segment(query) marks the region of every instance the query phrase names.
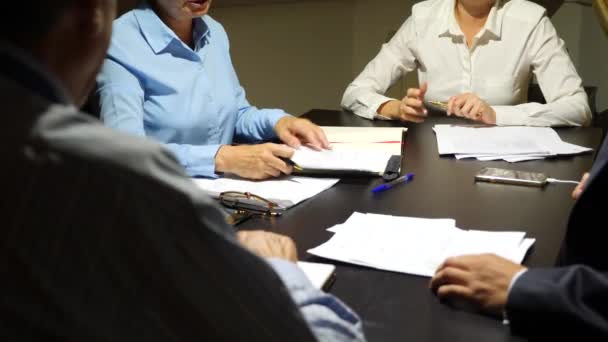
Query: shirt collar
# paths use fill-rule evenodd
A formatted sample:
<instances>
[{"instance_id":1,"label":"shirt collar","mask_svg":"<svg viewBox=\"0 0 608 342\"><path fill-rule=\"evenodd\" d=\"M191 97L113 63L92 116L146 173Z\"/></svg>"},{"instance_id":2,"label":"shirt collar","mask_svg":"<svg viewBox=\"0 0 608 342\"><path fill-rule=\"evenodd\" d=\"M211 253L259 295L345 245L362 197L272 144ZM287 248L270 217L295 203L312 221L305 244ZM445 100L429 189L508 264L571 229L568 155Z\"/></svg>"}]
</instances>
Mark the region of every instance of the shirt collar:
<instances>
[{"instance_id":1,"label":"shirt collar","mask_svg":"<svg viewBox=\"0 0 608 342\"><path fill-rule=\"evenodd\" d=\"M180 41L176 34L164 23L147 3L144 3L138 8L134 10L134 14L137 20L143 35L153 51L157 54L164 50L175 40ZM193 35L194 39L194 45L198 47L202 40L210 35L209 28L204 18L196 18L194 21Z\"/></svg>"},{"instance_id":2,"label":"shirt collar","mask_svg":"<svg viewBox=\"0 0 608 342\"><path fill-rule=\"evenodd\" d=\"M477 36L482 36L486 31L497 39L501 38L504 15L502 8L502 0L496 0L488 16L488 18L484 26ZM444 20L440 23L439 36L464 36L459 26L455 17L455 0L450 0L446 2L446 10L444 14Z\"/></svg>"},{"instance_id":3,"label":"shirt collar","mask_svg":"<svg viewBox=\"0 0 608 342\"><path fill-rule=\"evenodd\" d=\"M201 42L206 39L210 38L210 29L205 20L206 16L201 18L196 18L194 21L194 29L193 33L194 43L195 47L201 46Z\"/></svg>"},{"instance_id":4,"label":"shirt collar","mask_svg":"<svg viewBox=\"0 0 608 342\"><path fill-rule=\"evenodd\" d=\"M37 94L54 103L68 105L72 104L67 91L60 81L38 61L25 51L9 43L3 42L0 46L0 74L4 77L6 77L26 88L30 91Z\"/></svg>"}]
</instances>

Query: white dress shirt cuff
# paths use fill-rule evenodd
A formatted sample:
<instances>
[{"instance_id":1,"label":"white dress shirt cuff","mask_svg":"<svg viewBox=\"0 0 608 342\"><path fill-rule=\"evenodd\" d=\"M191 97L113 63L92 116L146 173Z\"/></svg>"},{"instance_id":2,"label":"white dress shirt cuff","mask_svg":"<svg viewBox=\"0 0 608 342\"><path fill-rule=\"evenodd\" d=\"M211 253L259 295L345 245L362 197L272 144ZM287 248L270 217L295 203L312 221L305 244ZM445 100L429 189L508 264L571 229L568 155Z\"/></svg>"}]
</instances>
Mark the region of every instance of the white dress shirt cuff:
<instances>
[{"instance_id":1,"label":"white dress shirt cuff","mask_svg":"<svg viewBox=\"0 0 608 342\"><path fill-rule=\"evenodd\" d=\"M508 288L507 294L507 298L508 298L511 291L517 281L528 269L524 268L515 274L511 280L511 281ZM503 310L503 324L509 324L509 321L508 316L506 310Z\"/></svg>"},{"instance_id":2,"label":"white dress shirt cuff","mask_svg":"<svg viewBox=\"0 0 608 342\"><path fill-rule=\"evenodd\" d=\"M363 113L355 113L361 116L371 119L391 120L389 118L378 114L378 110L381 105L389 101L392 101L396 99L387 97L383 95L377 94L373 94L363 101L359 102L364 105L366 109Z\"/></svg>"},{"instance_id":3,"label":"white dress shirt cuff","mask_svg":"<svg viewBox=\"0 0 608 342\"><path fill-rule=\"evenodd\" d=\"M514 285L517 281L517 280L529 269L525 268L521 270L514 275L510 283L507 294L511 294L510 293Z\"/></svg>"},{"instance_id":4,"label":"white dress shirt cuff","mask_svg":"<svg viewBox=\"0 0 608 342\"><path fill-rule=\"evenodd\" d=\"M528 120L528 114L524 111L520 110L517 106L492 106L496 113L496 126L518 126L525 125Z\"/></svg>"}]
</instances>

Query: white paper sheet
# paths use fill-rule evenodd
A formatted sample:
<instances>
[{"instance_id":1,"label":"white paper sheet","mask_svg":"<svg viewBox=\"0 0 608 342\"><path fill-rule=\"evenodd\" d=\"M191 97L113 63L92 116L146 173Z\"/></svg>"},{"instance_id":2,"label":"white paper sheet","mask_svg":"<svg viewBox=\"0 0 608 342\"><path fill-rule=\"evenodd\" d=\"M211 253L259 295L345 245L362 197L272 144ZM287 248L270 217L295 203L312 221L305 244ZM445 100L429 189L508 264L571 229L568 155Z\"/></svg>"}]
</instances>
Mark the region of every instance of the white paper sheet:
<instances>
[{"instance_id":1,"label":"white paper sheet","mask_svg":"<svg viewBox=\"0 0 608 342\"><path fill-rule=\"evenodd\" d=\"M315 288L322 289L334 273L336 267L330 264L316 263L298 261L297 264L307 276Z\"/></svg>"},{"instance_id":2,"label":"white paper sheet","mask_svg":"<svg viewBox=\"0 0 608 342\"><path fill-rule=\"evenodd\" d=\"M447 257L468 254L494 253L519 263L523 260L526 252L535 241L531 239L525 239L525 232L489 232L473 230L468 231L457 228L453 219L429 219L370 214L355 213L345 222L328 230L335 232L334 236L327 242L307 252L325 258L385 270L431 277L439 266Z\"/></svg>"},{"instance_id":3,"label":"white paper sheet","mask_svg":"<svg viewBox=\"0 0 608 342\"><path fill-rule=\"evenodd\" d=\"M476 127L466 126L436 125L434 129L437 138L439 155L454 154L457 159L475 158L482 161L504 160L508 162L517 162L542 159L550 156L578 154L593 150L592 149L568 143L562 141L558 134L552 128L546 127Z\"/></svg>"}]
</instances>

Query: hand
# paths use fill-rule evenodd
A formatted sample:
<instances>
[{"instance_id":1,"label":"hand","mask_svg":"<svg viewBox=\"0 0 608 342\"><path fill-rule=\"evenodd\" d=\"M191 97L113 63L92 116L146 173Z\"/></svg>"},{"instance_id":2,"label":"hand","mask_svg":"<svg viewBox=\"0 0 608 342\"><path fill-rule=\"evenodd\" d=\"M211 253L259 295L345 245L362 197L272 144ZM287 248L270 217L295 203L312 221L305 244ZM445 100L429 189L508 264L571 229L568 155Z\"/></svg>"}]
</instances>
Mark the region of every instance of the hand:
<instances>
[{"instance_id":1,"label":"hand","mask_svg":"<svg viewBox=\"0 0 608 342\"><path fill-rule=\"evenodd\" d=\"M584 190L586 185L586 183L589 177L589 173L585 173L582 178L579 184L577 185L572 194L572 198L576 200L578 200L580 196Z\"/></svg>"},{"instance_id":2,"label":"hand","mask_svg":"<svg viewBox=\"0 0 608 342\"><path fill-rule=\"evenodd\" d=\"M460 95L451 97L448 102L447 114L450 115L454 114L454 115L467 118L476 121L482 122L486 124L496 124L496 113L494 109L476 95L471 93L467 93Z\"/></svg>"},{"instance_id":3,"label":"hand","mask_svg":"<svg viewBox=\"0 0 608 342\"><path fill-rule=\"evenodd\" d=\"M293 168L285 162L278 158L292 158L294 150L288 146L269 143L266 144L234 146L226 145L221 147L218 151L215 158L216 172L223 172L235 174L241 177L256 180L280 176L282 173L288 175L293 172Z\"/></svg>"},{"instance_id":4,"label":"hand","mask_svg":"<svg viewBox=\"0 0 608 342\"><path fill-rule=\"evenodd\" d=\"M296 118L292 116L285 116L279 120L275 126L275 131L277 135L283 142L292 147L298 148L305 143L314 149L318 150L331 148L325 134L321 128L310 121L305 119Z\"/></svg>"},{"instance_id":5,"label":"hand","mask_svg":"<svg viewBox=\"0 0 608 342\"><path fill-rule=\"evenodd\" d=\"M428 113L423 103L425 95L428 89L428 85L425 81L420 88L412 88L408 89L407 94L401 101L394 100L385 103L379 108L378 113L391 119L421 123L427 117Z\"/></svg>"},{"instance_id":6,"label":"hand","mask_svg":"<svg viewBox=\"0 0 608 342\"><path fill-rule=\"evenodd\" d=\"M473 255L449 258L439 267L430 283L430 287L441 300L464 300L472 304L484 312L497 315L502 314L507 302L509 286L513 277L521 270L526 268L506 259L490 254Z\"/></svg>"},{"instance_id":7,"label":"hand","mask_svg":"<svg viewBox=\"0 0 608 342\"><path fill-rule=\"evenodd\" d=\"M286 236L264 231L239 231L237 234L237 239L242 245L253 253L263 258L275 258L284 259L293 262L297 262L297 251L296 246L292 239Z\"/></svg>"}]
</instances>

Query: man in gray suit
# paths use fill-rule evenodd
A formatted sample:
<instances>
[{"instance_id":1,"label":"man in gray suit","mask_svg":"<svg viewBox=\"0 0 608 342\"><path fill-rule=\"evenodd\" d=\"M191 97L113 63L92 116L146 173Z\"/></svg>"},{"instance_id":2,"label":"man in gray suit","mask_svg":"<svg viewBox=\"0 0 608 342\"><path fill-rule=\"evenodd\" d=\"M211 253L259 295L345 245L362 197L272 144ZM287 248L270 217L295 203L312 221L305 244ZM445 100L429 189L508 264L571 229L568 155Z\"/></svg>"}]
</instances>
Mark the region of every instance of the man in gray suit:
<instances>
[{"instance_id":1,"label":"man in gray suit","mask_svg":"<svg viewBox=\"0 0 608 342\"><path fill-rule=\"evenodd\" d=\"M37 2L1 1L0 6L0 95L4 120L0 150L2 157L0 247L0 334L6 341L66 340L83 341L148 341L254 340L259 341L364 340L361 324L357 316L337 299L315 289L293 262L297 254L293 242L285 237L260 231L237 234L223 223L223 217L216 205L196 189L170 154L157 144L113 132L77 110L92 87L109 42L116 4L114 0L57 0Z\"/></svg>"}]
</instances>

